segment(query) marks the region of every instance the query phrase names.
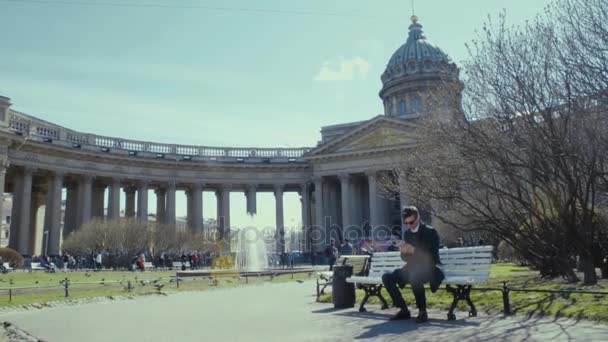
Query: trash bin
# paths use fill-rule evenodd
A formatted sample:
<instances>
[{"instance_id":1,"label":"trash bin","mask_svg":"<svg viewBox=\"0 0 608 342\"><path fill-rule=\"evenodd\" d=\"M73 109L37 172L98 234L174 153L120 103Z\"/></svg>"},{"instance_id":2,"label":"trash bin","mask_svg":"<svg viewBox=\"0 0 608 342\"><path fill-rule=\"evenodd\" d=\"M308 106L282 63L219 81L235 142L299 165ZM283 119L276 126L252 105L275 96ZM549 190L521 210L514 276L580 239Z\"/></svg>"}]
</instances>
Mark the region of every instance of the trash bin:
<instances>
[{"instance_id":1,"label":"trash bin","mask_svg":"<svg viewBox=\"0 0 608 342\"><path fill-rule=\"evenodd\" d=\"M355 289L354 284L345 282L353 273L353 267L349 265L337 266L333 266L332 295L332 301L335 308L347 308L354 307L356 299L355 296Z\"/></svg>"}]
</instances>

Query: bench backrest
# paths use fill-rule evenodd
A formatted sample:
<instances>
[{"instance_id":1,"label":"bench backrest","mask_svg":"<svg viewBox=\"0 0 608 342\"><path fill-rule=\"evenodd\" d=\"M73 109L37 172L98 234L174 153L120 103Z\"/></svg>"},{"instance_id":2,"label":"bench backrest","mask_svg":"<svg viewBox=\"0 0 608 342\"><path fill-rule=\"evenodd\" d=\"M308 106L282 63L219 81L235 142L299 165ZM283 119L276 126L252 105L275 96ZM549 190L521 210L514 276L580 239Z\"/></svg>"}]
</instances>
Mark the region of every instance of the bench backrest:
<instances>
[{"instance_id":1,"label":"bench backrest","mask_svg":"<svg viewBox=\"0 0 608 342\"><path fill-rule=\"evenodd\" d=\"M396 251L391 252L378 252L374 253L372 257L368 275L370 277L382 277L383 274L392 272L396 269L403 267L406 263L401 259L400 252Z\"/></svg>"},{"instance_id":2,"label":"bench backrest","mask_svg":"<svg viewBox=\"0 0 608 342\"><path fill-rule=\"evenodd\" d=\"M353 267L353 275L360 275L365 271L369 257L369 255L345 255L347 256L342 256L337 260L336 265L349 265Z\"/></svg>"},{"instance_id":3,"label":"bench backrest","mask_svg":"<svg viewBox=\"0 0 608 342\"><path fill-rule=\"evenodd\" d=\"M454 283L470 284L479 283L486 283L489 277L492 259L493 246L476 246L474 247L445 248L439 250L440 259L442 263L442 268L447 281L445 282Z\"/></svg>"},{"instance_id":4,"label":"bench backrest","mask_svg":"<svg viewBox=\"0 0 608 342\"><path fill-rule=\"evenodd\" d=\"M438 250L444 274L446 278L446 282L451 282L450 278L462 283L482 283L486 282L489 276L492 258L492 254L493 246L477 246L473 247L446 248ZM402 268L406 263L401 259L400 252L377 252L373 254L368 276L371 277L382 277L383 274L393 272L395 269Z\"/></svg>"}]
</instances>

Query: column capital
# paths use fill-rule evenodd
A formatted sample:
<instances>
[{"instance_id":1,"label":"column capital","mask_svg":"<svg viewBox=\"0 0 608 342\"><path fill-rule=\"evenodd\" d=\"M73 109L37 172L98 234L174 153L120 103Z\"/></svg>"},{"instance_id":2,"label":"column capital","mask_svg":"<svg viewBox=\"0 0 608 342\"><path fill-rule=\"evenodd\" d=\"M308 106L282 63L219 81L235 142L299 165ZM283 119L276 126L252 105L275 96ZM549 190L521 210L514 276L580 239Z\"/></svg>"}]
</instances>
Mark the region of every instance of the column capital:
<instances>
[{"instance_id":1,"label":"column capital","mask_svg":"<svg viewBox=\"0 0 608 342\"><path fill-rule=\"evenodd\" d=\"M56 178L63 178L65 175L65 171L61 170L54 170L53 173L53 177Z\"/></svg>"},{"instance_id":2,"label":"column capital","mask_svg":"<svg viewBox=\"0 0 608 342\"><path fill-rule=\"evenodd\" d=\"M342 182L349 181L351 179L351 175L348 173L339 173L337 176L340 181Z\"/></svg>"},{"instance_id":3,"label":"column capital","mask_svg":"<svg viewBox=\"0 0 608 342\"><path fill-rule=\"evenodd\" d=\"M141 186L148 186L152 181L152 180L148 178L146 178L138 180L138 185Z\"/></svg>"},{"instance_id":4,"label":"column capital","mask_svg":"<svg viewBox=\"0 0 608 342\"><path fill-rule=\"evenodd\" d=\"M314 183L316 184L318 183L322 183L323 181L323 176L316 176L311 178Z\"/></svg>"},{"instance_id":5,"label":"column capital","mask_svg":"<svg viewBox=\"0 0 608 342\"><path fill-rule=\"evenodd\" d=\"M4 172L10 165L10 161L7 159L0 159L0 172Z\"/></svg>"},{"instance_id":6,"label":"column capital","mask_svg":"<svg viewBox=\"0 0 608 342\"><path fill-rule=\"evenodd\" d=\"M164 188L159 187L154 190L155 194L158 195L162 196L166 194L166 189Z\"/></svg>"},{"instance_id":7,"label":"column capital","mask_svg":"<svg viewBox=\"0 0 608 342\"><path fill-rule=\"evenodd\" d=\"M258 184L256 183L251 183L246 185L246 189L250 191L253 190L257 190Z\"/></svg>"},{"instance_id":8,"label":"column capital","mask_svg":"<svg viewBox=\"0 0 608 342\"><path fill-rule=\"evenodd\" d=\"M201 181L197 182L196 182L191 185L190 188L195 191L202 191L203 187L205 186L205 182Z\"/></svg>"},{"instance_id":9,"label":"column capital","mask_svg":"<svg viewBox=\"0 0 608 342\"><path fill-rule=\"evenodd\" d=\"M223 183L225 184L220 184L219 189L221 191L230 191L232 188L232 184L230 183Z\"/></svg>"},{"instance_id":10,"label":"column capital","mask_svg":"<svg viewBox=\"0 0 608 342\"><path fill-rule=\"evenodd\" d=\"M81 173L81 178L86 182L92 182L95 177L95 175L91 173L83 173L82 175Z\"/></svg>"},{"instance_id":11,"label":"column capital","mask_svg":"<svg viewBox=\"0 0 608 342\"><path fill-rule=\"evenodd\" d=\"M377 177L377 175L378 171L376 170L366 170L365 173L366 176L369 177Z\"/></svg>"},{"instance_id":12,"label":"column capital","mask_svg":"<svg viewBox=\"0 0 608 342\"><path fill-rule=\"evenodd\" d=\"M31 175L38 169L32 166L27 165L25 166L24 167L24 173L31 176Z\"/></svg>"},{"instance_id":13,"label":"column capital","mask_svg":"<svg viewBox=\"0 0 608 342\"><path fill-rule=\"evenodd\" d=\"M129 193L134 193L137 189L137 188L131 185L128 185L130 186L123 187L123 191L128 194Z\"/></svg>"},{"instance_id":14,"label":"column capital","mask_svg":"<svg viewBox=\"0 0 608 342\"><path fill-rule=\"evenodd\" d=\"M275 195L278 193L283 193L285 186L285 184L273 184L273 187Z\"/></svg>"}]
</instances>

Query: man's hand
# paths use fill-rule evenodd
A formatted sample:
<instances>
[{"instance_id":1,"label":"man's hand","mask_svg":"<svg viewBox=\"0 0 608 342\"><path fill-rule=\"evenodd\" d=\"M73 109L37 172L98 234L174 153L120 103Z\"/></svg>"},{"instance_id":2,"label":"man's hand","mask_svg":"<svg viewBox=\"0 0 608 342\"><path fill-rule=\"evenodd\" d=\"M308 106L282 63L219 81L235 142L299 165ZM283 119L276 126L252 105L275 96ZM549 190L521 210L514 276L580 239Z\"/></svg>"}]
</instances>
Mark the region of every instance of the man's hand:
<instances>
[{"instance_id":1,"label":"man's hand","mask_svg":"<svg viewBox=\"0 0 608 342\"><path fill-rule=\"evenodd\" d=\"M400 252L406 254L406 255L410 255L414 254L415 250L415 247L410 244L403 242L403 243L399 245Z\"/></svg>"}]
</instances>

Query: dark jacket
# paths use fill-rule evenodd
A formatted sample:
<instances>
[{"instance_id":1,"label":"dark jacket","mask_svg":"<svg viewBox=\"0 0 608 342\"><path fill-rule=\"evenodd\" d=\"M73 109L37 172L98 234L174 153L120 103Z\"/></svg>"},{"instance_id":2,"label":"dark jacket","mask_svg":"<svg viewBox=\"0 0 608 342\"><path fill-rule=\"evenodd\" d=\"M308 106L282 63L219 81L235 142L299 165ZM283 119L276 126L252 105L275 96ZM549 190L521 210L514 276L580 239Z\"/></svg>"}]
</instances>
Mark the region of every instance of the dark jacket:
<instances>
[{"instance_id":1,"label":"dark jacket","mask_svg":"<svg viewBox=\"0 0 608 342\"><path fill-rule=\"evenodd\" d=\"M432 292L435 292L439 287L444 278L443 272L436 266L441 264L439 256L439 237L437 232L433 227L420 223L419 229L417 233L413 233L408 229L404 234L403 238L406 243L414 246L415 250L414 255L409 255L401 254L402 259L407 263L405 268L422 268L426 269L432 274L430 284Z\"/></svg>"}]
</instances>

